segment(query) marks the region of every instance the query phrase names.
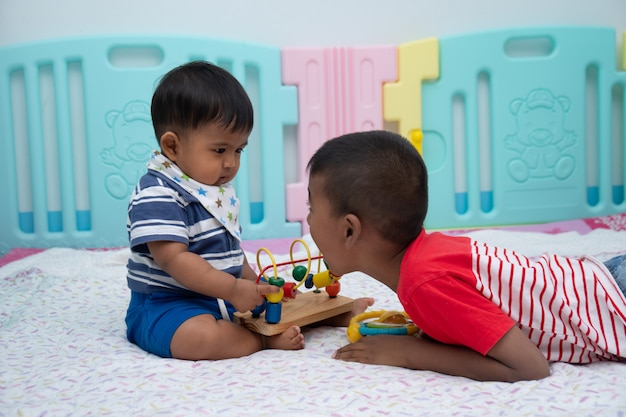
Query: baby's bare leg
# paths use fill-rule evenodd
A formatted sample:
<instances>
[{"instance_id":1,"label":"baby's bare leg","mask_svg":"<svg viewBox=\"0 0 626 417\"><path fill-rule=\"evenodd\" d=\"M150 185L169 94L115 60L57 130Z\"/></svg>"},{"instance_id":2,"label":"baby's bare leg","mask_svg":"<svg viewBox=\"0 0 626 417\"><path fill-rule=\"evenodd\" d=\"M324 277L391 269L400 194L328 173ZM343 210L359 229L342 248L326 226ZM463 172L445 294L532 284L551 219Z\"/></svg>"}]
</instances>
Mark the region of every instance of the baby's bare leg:
<instances>
[{"instance_id":1,"label":"baby's bare leg","mask_svg":"<svg viewBox=\"0 0 626 417\"><path fill-rule=\"evenodd\" d=\"M212 315L204 314L187 319L175 332L170 345L172 357L180 359L193 360L214 360L247 356L266 347L280 349L302 349L304 345L304 338L299 329L290 328L282 334L267 339L266 344L259 334L252 332L240 325L224 320L217 320Z\"/></svg>"},{"instance_id":2,"label":"baby's bare leg","mask_svg":"<svg viewBox=\"0 0 626 417\"><path fill-rule=\"evenodd\" d=\"M172 357L180 359L195 360L213 360L246 356L261 349L262 345L261 339L244 328L228 321L215 319L212 315L204 314L189 318L177 329L172 338L170 345Z\"/></svg>"}]
</instances>

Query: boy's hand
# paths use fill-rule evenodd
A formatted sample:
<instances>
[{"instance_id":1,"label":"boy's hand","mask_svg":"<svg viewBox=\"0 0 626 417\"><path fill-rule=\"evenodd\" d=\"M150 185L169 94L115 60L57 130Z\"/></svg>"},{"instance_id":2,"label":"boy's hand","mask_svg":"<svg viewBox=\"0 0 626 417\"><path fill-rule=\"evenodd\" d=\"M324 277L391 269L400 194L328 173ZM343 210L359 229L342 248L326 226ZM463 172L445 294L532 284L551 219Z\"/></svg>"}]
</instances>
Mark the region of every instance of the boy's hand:
<instances>
[{"instance_id":1,"label":"boy's hand","mask_svg":"<svg viewBox=\"0 0 626 417\"><path fill-rule=\"evenodd\" d=\"M370 364L385 365L401 367L409 367L409 363L405 362L405 351L413 346L416 339L414 336L377 335L371 337L367 336L354 343L349 344L339 349L333 354L333 358L345 361Z\"/></svg>"},{"instance_id":2,"label":"boy's hand","mask_svg":"<svg viewBox=\"0 0 626 417\"><path fill-rule=\"evenodd\" d=\"M280 291L279 287L273 285L261 284L257 284L253 281L242 279L237 279L235 289L234 287L233 295L229 300L239 312L245 312L253 309L264 302L264 295L272 293L276 293Z\"/></svg>"}]
</instances>

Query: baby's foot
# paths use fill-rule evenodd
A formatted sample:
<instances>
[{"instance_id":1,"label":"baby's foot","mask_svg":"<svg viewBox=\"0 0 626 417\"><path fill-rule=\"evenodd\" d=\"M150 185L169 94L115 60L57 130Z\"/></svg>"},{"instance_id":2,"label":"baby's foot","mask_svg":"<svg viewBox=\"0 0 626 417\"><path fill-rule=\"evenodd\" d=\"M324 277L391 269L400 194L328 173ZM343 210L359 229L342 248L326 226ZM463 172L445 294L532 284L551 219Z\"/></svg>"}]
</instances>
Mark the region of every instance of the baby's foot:
<instances>
[{"instance_id":1,"label":"baby's foot","mask_svg":"<svg viewBox=\"0 0 626 417\"><path fill-rule=\"evenodd\" d=\"M354 316L358 314L360 314L364 312L370 307L374 304L375 301L374 298L369 297L365 297L363 298L359 298L354 301L353 308L351 312L350 313L350 319Z\"/></svg>"},{"instance_id":2,"label":"baby's foot","mask_svg":"<svg viewBox=\"0 0 626 417\"><path fill-rule=\"evenodd\" d=\"M299 350L304 348L304 336L301 332L301 329L297 326L292 326L279 335L271 336L266 338L266 348L271 349L294 350Z\"/></svg>"}]
</instances>

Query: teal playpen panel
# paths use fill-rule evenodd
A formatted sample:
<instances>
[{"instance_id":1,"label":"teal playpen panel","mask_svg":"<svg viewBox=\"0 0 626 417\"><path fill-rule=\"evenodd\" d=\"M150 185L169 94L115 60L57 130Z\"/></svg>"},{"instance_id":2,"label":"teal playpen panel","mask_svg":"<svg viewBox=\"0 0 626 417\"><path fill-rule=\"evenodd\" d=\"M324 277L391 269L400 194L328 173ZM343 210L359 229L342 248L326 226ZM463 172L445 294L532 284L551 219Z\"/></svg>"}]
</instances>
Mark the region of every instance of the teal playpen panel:
<instances>
[{"instance_id":1,"label":"teal playpen panel","mask_svg":"<svg viewBox=\"0 0 626 417\"><path fill-rule=\"evenodd\" d=\"M617 71L615 33L613 29L588 27L558 27L494 31L440 38L440 75L438 80L423 83L422 93L423 125L423 153L430 172L430 204L427 227L445 228L541 222L602 215L626 210L624 199L624 90L626 73Z\"/></svg>"},{"instance_id":2,"label":"teal playpen panel","mask_svg":"<svg viewBox=\"0 0 626 417\"><path fill-rule=\"evenodd\" d=\"M282 169L283 126L297 123L295 88L281 85L279 48L220 40L185 37L133 36L60 40L0 48L0 148L4 157L0 172L5 179L0 186L3 202L0 206L0 254L13 247L76 246L99 247L127 245L126 218L128 198L139 177L143 174L150 152L157 147L151 123L149 104L158 79L170 69L185 62L198 59L210 61L227 69L242 83L250 95L255 109L255 126L235 184L242 204L241 222L245 238L290 237L300 235L300 224L285 221L284 173Z\"/></svg>"}]
</instances>

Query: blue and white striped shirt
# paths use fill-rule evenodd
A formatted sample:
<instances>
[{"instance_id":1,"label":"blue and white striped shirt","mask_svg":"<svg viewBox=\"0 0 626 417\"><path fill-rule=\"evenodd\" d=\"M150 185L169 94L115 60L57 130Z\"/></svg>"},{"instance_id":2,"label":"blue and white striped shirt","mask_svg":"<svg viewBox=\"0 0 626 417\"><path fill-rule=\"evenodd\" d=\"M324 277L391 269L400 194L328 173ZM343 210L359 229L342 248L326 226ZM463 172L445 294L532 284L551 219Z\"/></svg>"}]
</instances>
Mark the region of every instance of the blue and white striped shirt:
<instances>
[{"instance_id":1,"label":"blue and white striped shirt","mask_svg":"<svg viewBox=\"0 0 626 417\"><path fill-rule=\"evenodd\" d=\"M147 294L157 291L167 291L189 296L198 296L209 299L214 299L188 290L158 266L148 250L147 243L154 241L175 241L188 245L189 251L198 254L215 268L241 278L244 254L237 239L231 235L217 219L205 209L199 201L175 182L161 173L150 170L140 180L133 192L128 208L127 230L129 235L131 253L127 266L127 279L129 288L133 291Z\"/></svg>"}]
</instances>

